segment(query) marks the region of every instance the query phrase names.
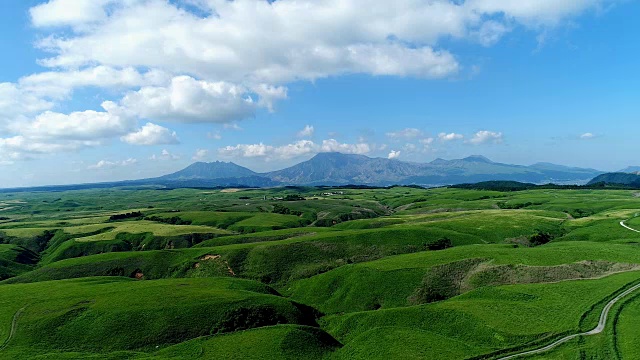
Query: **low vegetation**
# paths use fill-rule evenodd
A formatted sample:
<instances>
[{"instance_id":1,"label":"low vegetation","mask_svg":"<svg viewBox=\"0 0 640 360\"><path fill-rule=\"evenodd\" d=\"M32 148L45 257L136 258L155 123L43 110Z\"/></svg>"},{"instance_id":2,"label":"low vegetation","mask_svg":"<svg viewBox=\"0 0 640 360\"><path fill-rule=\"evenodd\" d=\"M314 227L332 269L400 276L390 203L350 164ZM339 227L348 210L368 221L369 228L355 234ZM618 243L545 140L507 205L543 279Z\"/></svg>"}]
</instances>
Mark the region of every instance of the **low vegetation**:
<instances>
[{"instance_id":1,"label":"low vegetation","mask_svg":"<svg viewBox=\"0 0 640 360\"><path fill-rule=\"evenodd\" d=\"M463 359L489 358L549 343L561 335L593 328L606 301L640 280L640 235L621 226L619 222L640 230L639 199L635 190L606 187L556 187L504 182L431 189L416 187L291 187L267 189L174 189L104 189L0 194L0 202L11 201L12 208L3 211L0 226L0 358L83 359L200 359L213 357L223 359L355 359L424 358ZM640 313L640 296L632 296L612 309L612 319L602 337L573 340L549 353L552 358L628 359L639 354L634 326Z\"/></svg>"}]
</instances>

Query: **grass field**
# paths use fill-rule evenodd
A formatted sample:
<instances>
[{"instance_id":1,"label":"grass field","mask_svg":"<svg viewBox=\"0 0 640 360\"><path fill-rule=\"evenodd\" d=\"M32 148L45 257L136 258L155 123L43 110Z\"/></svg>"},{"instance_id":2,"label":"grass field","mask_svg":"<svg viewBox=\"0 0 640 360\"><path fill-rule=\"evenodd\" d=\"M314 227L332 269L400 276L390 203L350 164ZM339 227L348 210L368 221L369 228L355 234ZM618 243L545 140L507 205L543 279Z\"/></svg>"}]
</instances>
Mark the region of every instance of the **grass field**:
<instances>
[{"instance_id":1,"label":"grass field","mask_svg":"<svg viewBox=\"0 0 640 360\"><path fill-rule=\"evenodd\" d=\"M112 189L0 194L3 209L0 224L0 358L79 359L301 359L372 359L413 358L463 359L496 358L498 354L533 348L566 334L593 328L605 303L628 285L640 281L640 235L619 225L620 221L640 230L640 198L631 190L533 190L514 192L400 187L369 189L291 187L271 189L205 190ZM639 357L640 296L630 297L613 308L604 334L576 339L534 359L630 359Z\"/></svg>"}]
</instances>

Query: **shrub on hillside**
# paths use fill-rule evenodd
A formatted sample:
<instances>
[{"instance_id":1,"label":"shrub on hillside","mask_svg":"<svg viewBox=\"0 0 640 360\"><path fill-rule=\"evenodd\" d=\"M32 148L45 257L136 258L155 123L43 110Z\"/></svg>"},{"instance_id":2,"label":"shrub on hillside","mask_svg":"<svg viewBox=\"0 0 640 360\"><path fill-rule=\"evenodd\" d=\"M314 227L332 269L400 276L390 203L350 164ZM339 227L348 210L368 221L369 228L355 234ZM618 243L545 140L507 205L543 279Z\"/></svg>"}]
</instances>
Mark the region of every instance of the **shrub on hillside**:
<instances>
[{"instance_id":1,"label":"shrub on hillside","mask_svg":"<svg viewBox=\"0 0 640 360\"><path fill-rule=\"evenodd\" d=\"M130 219L140 218L140 220L143 216L144 215L140 212L129 212L131 213L118 214L110 216L108 221L110 222L123 220Z\"/></svg>"},{"instance_id":2,"label":"shrub on hillside","mask_svg":"<svg viewBox=\"0 0 640 360\"><path fill-rule=\"evenodd\" d=\"M445 237L437 240L431 243L428 243L426 246L428 250L434 250L432 251L442 250L453 247L452 241L449 238Z\"/></svg>"},{"instance_id":3,"label":"shrub on hillside","mask_svg":"<svg viewBox=\"0 0 640 360\"><path fill-rule=\"evenodd\" d=\"M550 242L554 238L549 233L539 232L538 233L530 237L530 245L533 246L538 246L546 244Z\"/></svg>"}]
</instances>

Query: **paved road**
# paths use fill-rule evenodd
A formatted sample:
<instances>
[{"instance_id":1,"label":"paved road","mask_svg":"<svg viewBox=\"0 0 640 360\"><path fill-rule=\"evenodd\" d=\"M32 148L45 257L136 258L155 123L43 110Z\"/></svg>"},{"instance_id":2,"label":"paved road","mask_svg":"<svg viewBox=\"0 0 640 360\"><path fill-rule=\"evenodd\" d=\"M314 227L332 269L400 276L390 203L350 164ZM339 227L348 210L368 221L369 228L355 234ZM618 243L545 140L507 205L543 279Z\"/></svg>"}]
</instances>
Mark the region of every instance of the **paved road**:
<instances>
[{"instance_id":1,"label":"paved road","mask_svg":"<svg viewBox=\"0 0 640 360\"><path fill-rule=\"evenodd\" d=\"M604 330L610 310L621 299L639 289L640 289L640 283L623 292L607 303L602 312L597 326L593 330L586 332L570 335L562 338L546 346L536 349L515 354L500 358L497 360L504 360L513 359L524 356L539 354L550 350L568 341L580 336L587 336L599 334ZM624 224L623 220L619 224L629 230L640 233L638 230L631 228Z\"/></svg>"},{"instance_id":2,"label":"paved road","mask_svg":"<svg viewBox=\"0 0 640 360\"><path fill-rule=\"evenodd\" d=\"M632 228L628 226L623 222L625 221L621 221L620 224L622 226L627 229L635 232L640 233L640 231Z\"/></svg>"}]
</instances>

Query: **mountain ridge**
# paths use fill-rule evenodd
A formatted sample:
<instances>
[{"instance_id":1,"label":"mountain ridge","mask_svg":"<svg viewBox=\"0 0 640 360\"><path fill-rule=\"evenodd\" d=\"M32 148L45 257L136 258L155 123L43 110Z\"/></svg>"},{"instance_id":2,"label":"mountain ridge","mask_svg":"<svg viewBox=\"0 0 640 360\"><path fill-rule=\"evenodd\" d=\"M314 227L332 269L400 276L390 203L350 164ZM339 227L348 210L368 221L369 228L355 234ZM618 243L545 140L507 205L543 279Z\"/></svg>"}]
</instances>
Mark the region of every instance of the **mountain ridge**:
<instances>
[{"instance_id":1,"label":"mountain ridge","mask_svg":"<svg viewBox=\"0 0 640 360\"><path fill-rule=\"evenodd\" d=\"M440 158L427 163L408 162L395 159L369 157L365 155L347 154L336 152L318 153L310 159L280 170L259 173L230 162L195 163L177 172L160 177L161 180L186 180L253 177L253 185L256 179L264 179L265 183L288 185L345 185L349 184L381 186L396 185L412 185L435 186L484 181L501 180L540 183L550 182L583 184L604 172L592 169L586 169L546 163L538 163L531 166L507 164L495 162L482 155L473 155L460 159L445 160Z\"/></svg>"}]
</instances>

